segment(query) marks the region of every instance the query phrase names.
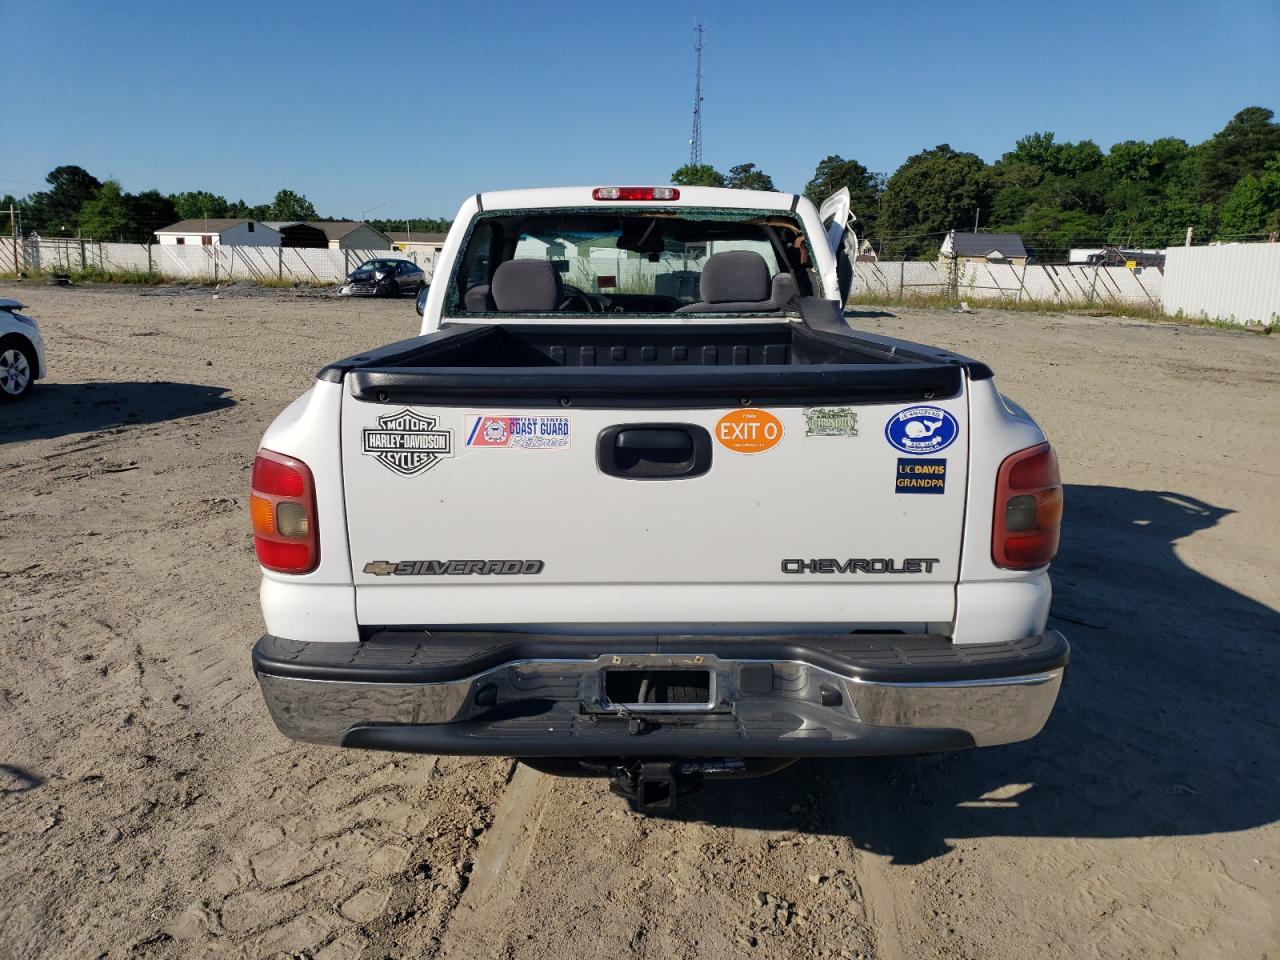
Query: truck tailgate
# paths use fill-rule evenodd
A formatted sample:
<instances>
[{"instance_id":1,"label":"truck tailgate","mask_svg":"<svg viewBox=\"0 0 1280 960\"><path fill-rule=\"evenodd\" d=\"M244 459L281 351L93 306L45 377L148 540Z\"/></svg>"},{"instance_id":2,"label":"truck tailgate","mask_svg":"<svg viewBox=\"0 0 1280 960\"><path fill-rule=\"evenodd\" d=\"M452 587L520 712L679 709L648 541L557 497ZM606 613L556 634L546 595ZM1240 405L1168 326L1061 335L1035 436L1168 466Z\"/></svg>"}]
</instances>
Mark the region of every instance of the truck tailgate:
<instances>
[{"instance_id":1,"label":"truck tailgate","mask_svg":"<svg viewBox=\"0 0 1280 960\"><path fill-rule=\"evenodd\" d=\"M358 619L362 625L489 626L544 630L676 625L711 632L745 624L848 626L948 623L952 618L961 544L968 452L967 410L962 377L960 393L947 399L815 407L787 406L639 409L501 405L444 406L392 398L371 402L346 389L342 418L343 477ZM709 448L703 473L661 480L627 473L628 465L664 470L662 445L679 447L681 435Z\"/></svg>"}]
</instances>

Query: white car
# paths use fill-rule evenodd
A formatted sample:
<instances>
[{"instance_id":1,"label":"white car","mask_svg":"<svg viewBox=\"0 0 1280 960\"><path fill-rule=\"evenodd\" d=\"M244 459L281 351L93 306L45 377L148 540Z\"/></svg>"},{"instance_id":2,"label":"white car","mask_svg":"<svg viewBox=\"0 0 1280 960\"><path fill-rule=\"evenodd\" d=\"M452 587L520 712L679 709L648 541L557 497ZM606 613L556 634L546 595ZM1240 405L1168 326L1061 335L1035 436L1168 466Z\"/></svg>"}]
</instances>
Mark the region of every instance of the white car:
<instances>
[{"instance_id":1,"label":"white car","mask_svg":"<svg viewBox=\"0 0 1280 960\"><path fill-rule=\"evenodd\" d=\"M516 757L544 772L605 775L641 809L670 809L679 793L705 779L765 773L800 758L914 753L1011 743L1036 735L1054 707L1070 648L1046 623L1063 500L1056 458L1038 424L999 392L986 364L939 348L852 330L843 312L855 248L846 189L819 208L800 195L707 188L605 186L476 194L458 212L422 305L421 335L330 364L266 432L252 474L251 511L266 629L252 660L277 727L299 740L357 748Z\"/></svg>"},{"instance_id":2,"label":"white car","mask_svg":"<svg viewBox=\"0 0 1280 960\"><path fill-rule=\"evenodd\" d=\"M16 300L0 298L0 403L17 401L29 394L36 380L46 376L45 345L35 320L19 312L25 305Z\"/></svg>"}]
</instances>

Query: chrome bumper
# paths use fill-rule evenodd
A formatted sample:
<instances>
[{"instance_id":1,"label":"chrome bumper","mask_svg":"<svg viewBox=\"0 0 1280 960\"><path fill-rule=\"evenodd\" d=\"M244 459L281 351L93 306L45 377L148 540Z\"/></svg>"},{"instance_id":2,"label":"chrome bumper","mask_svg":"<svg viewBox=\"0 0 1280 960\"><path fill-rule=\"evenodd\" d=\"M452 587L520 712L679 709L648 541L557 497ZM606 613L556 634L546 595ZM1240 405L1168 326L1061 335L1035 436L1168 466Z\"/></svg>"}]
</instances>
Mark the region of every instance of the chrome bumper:
<instances>
[{"instance_id":1,"label":"chrome bumper","mask_svg":"<svg viewBox=\"0 0 1280 960\"><path fill-rule=\"evenodd\" d=\"M520 658L488 665L466 676L435 682L397 682L397 673L418 673L410 663L397 670L382 660L367 668L377 677L361 681L359 668L299 669L254 654L262 692L277 726L288 737L315 743L440 753L466 753L514 756L829 756L918 752L1017 742L1034 736L1043 727L1056 701L1067 657L1066 641L1058 634L1045 635L1022 673L1006 659L970 657L960 669L935 661L885 665L852 659L842 665L788 646L782 656L759 658L687 652L601 653L589 656ZM711 693L706 704L614 706L605 695L603 678L608 670L688 670L709 671ZM703 638L707 648L715 648L717 638Z\"/></svg>"}]
</instances>

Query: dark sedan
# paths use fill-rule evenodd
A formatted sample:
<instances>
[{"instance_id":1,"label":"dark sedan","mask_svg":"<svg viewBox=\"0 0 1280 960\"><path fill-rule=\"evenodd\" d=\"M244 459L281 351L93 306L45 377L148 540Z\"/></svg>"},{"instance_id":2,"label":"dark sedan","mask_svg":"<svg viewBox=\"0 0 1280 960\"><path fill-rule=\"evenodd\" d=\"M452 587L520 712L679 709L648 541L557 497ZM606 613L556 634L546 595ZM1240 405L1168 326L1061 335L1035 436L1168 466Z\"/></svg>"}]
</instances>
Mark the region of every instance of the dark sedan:
<instances>
[{"instance_id":1,"label":"dark sedan","mask_svg":"<svg viewBox=\"0 0 1280 960\"><path fill-rule=\"evenodd\" d=\"M339 290L342 295L395 297L405 293L415 294L425 281L424 272L418 265L408 260L388 258L367 260L347 276L347 283Z\"/></svg>"}]
</instances>

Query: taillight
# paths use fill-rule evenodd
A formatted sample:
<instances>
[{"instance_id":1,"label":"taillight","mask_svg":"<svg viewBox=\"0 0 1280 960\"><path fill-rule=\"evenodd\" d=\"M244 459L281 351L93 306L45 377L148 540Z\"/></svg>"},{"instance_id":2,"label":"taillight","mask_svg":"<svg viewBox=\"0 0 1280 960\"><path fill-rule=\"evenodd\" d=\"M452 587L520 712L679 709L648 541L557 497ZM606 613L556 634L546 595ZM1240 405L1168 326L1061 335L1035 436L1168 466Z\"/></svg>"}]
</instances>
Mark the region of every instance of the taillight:
<instances>
[{"instance_id":1,"label":"taillight","mask_svg":"<svg viewBox=\"0 0 1280 960\"><path fill-rule=\"evenodd\" d=\"M1048 564L1057 554L1063 508L1063 495L1057 459L1050 445L1043 443L1010 455L1000 466L997 479L993 529L992 553L994 562L999 566L1012 569L1032 569Z\"/></svg>"},{"instance_id":2,"label":"taillight","mask_svg":"<svg viewBox=\"0 0 1280 960\"><path fill-rule=\"evenodd\" d=\"M250 512L256 554L261 565L273 571L295 574L309 573L318 566L319 556L314 485L312 474L307 465L298 459L267 450L260 450L254 462L251 481Z\"/></svg>"},{"instance_id":3,"label":"taillight","mask_svg":"<svg viewBox=\"0 0 1280 960\"><path fill-rule=\"evenodd\" d=\"M593 199L599 201L672 201L679 200L681 194L676 187L599 187L592 190Z\"/></svg>"}]
</instances>

